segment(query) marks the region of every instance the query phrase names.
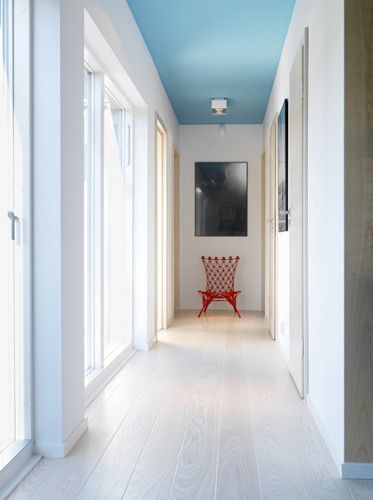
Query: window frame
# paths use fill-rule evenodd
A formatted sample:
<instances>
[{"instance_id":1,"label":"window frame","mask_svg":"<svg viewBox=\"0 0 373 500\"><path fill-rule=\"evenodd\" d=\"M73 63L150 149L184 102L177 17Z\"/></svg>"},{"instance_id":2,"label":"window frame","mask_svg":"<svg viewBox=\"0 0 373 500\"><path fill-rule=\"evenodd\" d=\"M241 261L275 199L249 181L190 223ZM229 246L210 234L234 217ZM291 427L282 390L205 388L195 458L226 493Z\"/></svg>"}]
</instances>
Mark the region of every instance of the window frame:
<instances>
[{"instance_id":1,"label":"window frame","mask_svg":"<svg viewBox=\"0 0 373 500\"><path fill-rule=\"evenodd\" d=\"M106 112L107 98L111 104L115 104L121 112L121 136L118 144L120 156L120 167L123 172L123 193L125 186L125 151L126 147L125 140L126 109L120 101L120 97L116 96L113 90L110 90L114 87L110 84L110 79L104 74L104 80L103 97L104 101L102 113L104 117ZM103 250L103 290L105 290L106 284L106 252L108 249L106 246L108 239L105 226L107 214L105 208L105 188L106 180L105 175L107 175L105 161L103 158L102 168L103 170L103 205L102 207L103 211L104 223L102 235L104 247ZM104 367L109 365L116 356L122 352L125 345L119 345L113 348L110 352L106 353L106 339L107 329L105 323L104 325L102 334L103 354L102 362ZM104 322L105 320L106 310L105 295L103 298L103 306ZM102 151L105 155L105 137L102 144ZM124 199L122 203L126 203ZM125 227L123 227L123 231L125 231Z\"/></svg>"},{"instance_id":2,"label":"window frame","mask_svg":"<svg viewBox=\"0 0 373 500\"><path fill-rule=\"evenodd\" d=\"M7 56L9 72L11 73L10 84L12 104L12 110L10 126L13 170L14 180L13 210L17 217L15 228L16 239L14 243L14 262L15 284L14 299L17 312L14 316L14 336L15 424L14 440L0 455L0 489L4 488L16 470L20 470L32 457L32 361L31 357L32 349L32 200L31 135L31 0L2 0L0 8L7 13L8 24L5 36L7 40ZM3 8L5 4L11 5L8 9Z\"/></svg>"},{"instance_id":3,"label":"window frame","mask_svg":"<svg viewBox=\"0 0 373 500\"><path fill-rule=\"evenodd\" d=\"M85 332L84 343L86 339L86 329L88 329L89 344L89 362L87 367L85 357L85 375L87 376L95 367L95 359L96 347L94 341L94 332L95 324L93 312L94 312L94 281L94 258L95 254L94 249L94 227L93 222L94 216L90 207L94 206L95 196L95 153L94 149L95 127L95 76L93 71L86 62L83 69L89 76L89 97L87 106L89 130L88 147L88 159L84 157L84 182L87 182L84 204L85 216L89 217L84 223L84 239L85 267L84 286L90 290L88 298L85 291Z\"/></svg>"},{"instance_id":4,"label":"window frame","mask_svg":"<svg viewBox=\"0 0 373 500\"><path fill-rule=\"evenodd\" d=\"M92 263L90 267L92 275L91 281L94 288L91 304L90 316L92 320L91 334L94 346L93 365L85 374L86 398L87 404L91 401L109 378L121 367L131 354L133 350L132 305L132 281L133 209L133 114L132 107L117 81L104 66L99 62L99 58L86 48L84 66L92 73L94 93L93 104L93 125L94 135L91 148L93 175L93 218L91 230L93 235L92 247L93 247ZM104 278L104 265L103 224L104 214L103 210L104 198L103 188L104 176L103 168L104 160L104 129L105 91L123 109L122 158L122 163L124 171L124 182L127 193L125 202L127 208L126 212L127 222L126 227L129 238L128 251L126 266L130 275L131 305L131 317L129 318L131 335L131 344L120 346L106 358L104 351L104 298L103 294Z\"/></svg>"},{"instance_id":5,"label":"window frame","mask_svg":"<svg viewBox=\"0 0 373 500\"><path fill-rule=\"evenodd\" d=\"M6 128L5 135L7 146L3 152L5 161L9 160L12 165L8 168L11 172L9 182L9 202L8 209L15 213L15 207L14 192L16 179L15 179L14 144L14 114L13 110L14 100L14 82L13 59L14 45L13 41L14 7L12 0L0 0L0 29L1 41L3 50L1 56L0 63L4 69L5 75L7 95L5 101L4 119ZM13 421L13 436L8 442L3 444L0 448L0 464L4 455L7 456L9 446L11 448L17 439L17 418L18 396L19 391L17 387L16 376L16 340L17 334L15 322L16 308L16 281L18 266L15 257L15 242L11 242L9 238L7 246L7 250L11 256L11 293L13 300L11 301L12 309L9 315L13 317L11 329L8 333L11 336L9 344L11 344L9 355L12 364L10 377L11 389L11 408L8 408L12 413L9 419Z\"/></svg>"},{"instance_id":6,"label":"window frame","mask_svg":"<svg viewBox=\"0 0 373 500\"><path fill-rule=\"evenodd\" d=\"M155 219L156 235L156 256L155 261L157 297L155 310L156 324L156 339L161 331L167 328L167 300L168 296L167 275L167 268L169 255L168 248L168 202L167 198L168 186L168 179L167 175L168 169L168 131L157 113L155 118L156 166L156 185L155 189L156 209Z\"/></svg>"}]
</instances>

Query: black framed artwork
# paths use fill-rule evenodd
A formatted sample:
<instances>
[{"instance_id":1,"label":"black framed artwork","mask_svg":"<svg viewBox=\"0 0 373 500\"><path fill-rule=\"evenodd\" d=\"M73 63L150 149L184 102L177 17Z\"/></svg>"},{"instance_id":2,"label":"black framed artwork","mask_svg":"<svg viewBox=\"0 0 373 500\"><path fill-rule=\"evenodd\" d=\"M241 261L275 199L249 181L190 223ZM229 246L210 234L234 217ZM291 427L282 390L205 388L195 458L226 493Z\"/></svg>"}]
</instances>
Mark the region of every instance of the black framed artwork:
<instances>
[{"instance_id":1,"label":"black framed artwork","mask_svg":"<svg viewBox=\"0 0 373 500\"><path fill-rule=\"evenodd\" d=\"M248 166L247 162L195 162L195 236L247 236L247 172Z\"/></svg>"},{"instance_id":2,"label":"black framed artwork","mask_svg":"<svg viewBox=\"0 0 373 500\"><path fill-rule=\"evenodd\" d=\"M288 100L286 99L282 107L278 117L278 232L284 232L288 231L288 154Z\"/></svg>"}]
</instances>

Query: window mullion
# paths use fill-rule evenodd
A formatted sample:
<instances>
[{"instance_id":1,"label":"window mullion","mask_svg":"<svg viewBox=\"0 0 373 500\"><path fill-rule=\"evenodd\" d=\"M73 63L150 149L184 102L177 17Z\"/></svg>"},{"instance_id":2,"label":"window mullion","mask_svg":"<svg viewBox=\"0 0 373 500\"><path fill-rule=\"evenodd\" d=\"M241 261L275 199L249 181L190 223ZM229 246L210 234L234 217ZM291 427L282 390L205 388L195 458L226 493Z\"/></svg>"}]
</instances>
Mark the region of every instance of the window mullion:
<instances>
[{"instance_id":1,"label":"window mullion","mask_svg":"<svg viewBox=\"0 0 373 500\"><path fill-rule=\"evenodd\" d=\"M95 368L101 369L104 365L104 292L103 288L104 284L104 243L103 239L104 229L104 198L103 194L104 186L104 172L103 168L104 162L104 141L103 137L104 131L104 74L96 72L94 82L94 138L93 142L94 156L93 162L94 166L94 239L93 247L94 251L94 306L94 336Z\"/></svg>"}]
</instances>

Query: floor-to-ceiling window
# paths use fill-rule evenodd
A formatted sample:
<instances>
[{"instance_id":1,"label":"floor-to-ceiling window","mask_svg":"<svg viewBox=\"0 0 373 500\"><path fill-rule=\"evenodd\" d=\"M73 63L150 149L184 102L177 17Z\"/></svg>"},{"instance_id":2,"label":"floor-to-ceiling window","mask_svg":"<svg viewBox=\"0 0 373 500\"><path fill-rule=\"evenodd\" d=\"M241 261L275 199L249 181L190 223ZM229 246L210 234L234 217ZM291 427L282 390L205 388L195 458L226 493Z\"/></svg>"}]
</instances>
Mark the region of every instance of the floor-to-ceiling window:
<instances>
[{"instance_id":1,"label":"floor-to-ceiling window","mask_svg":"<svg viewBox=\"0 0 373 500\"><path fill-rule=\"evenodd\" d=\"M0 321L1 334L0 339L0 399L1 403L0 418L0 453L15 437L15 377L14 354L15 335L14 328L14 291L15 283L14 248L14 240L15 220L9 218L13 216L14 167L12 159L13 155L12 92L12 21L11 2L0 0L0 59L1 63L0 72L0 153L1 157L0 180L0 243L1 247L0 272L0 304L1 308Z\"/></svg>"},{"instance_id":2,"label":"floor-to-ceiling window","mask_svg":"<svg viewBox=\"0 0 373 500\"><path fill-rule=\"evenodd\" d=\"M125 295L126 286L125 249L125 226L124 165L125 153L124 138L125 110L123 106L108 89L105 89L104 100L103 168L104 204L103 208L104 214L104 229L103 233L104 249L104 266L103 270L104 282L104 355L105 361L114 354L122 345L130 342L126 325L126 315L123 303L127 299Z\"/></svg>"},{"instance_id":3,"label":"floor-to-ceiling window","mask_svg":"<svg viewBox=\"0 0 373 500\"><path fill-rule=\"evenodd\" d=\"M29 381L30 357L30 303L29 282L30 263L28 259L30 255L30 213L28 209L29 194L27 181L29 177L28 122L27 81L27 48L23 47L24 53L20 53L24 36L19 29L25 29L25 8L18 19L14 13L18 4L16 0L0 0L0 246L1 250L0 269L0 470L11 460L30 437L30 409L29 405L30 391ZM22 74L23 63L25 72ZM21 76L25 78L23 82Z\"/></svg>"},{"instance_id":4,"label":"floor-to-ceiling window","mask_svg":"<svg viewBox=\"0 0 373 500\"><path fill-rule=\"evenodd\" d=\"M93 148L94 142L94 76L92 71L87 66L84 71L84 155L85 159L84 192L84 247L85 257L84 261L85 293L84 314L85 336L84 342L85 346L84 354L85 358L85 372L88 373L94 368L95 364L94 327L94 319L93 315L94 307L94 222L94 152Z\"/></svg>"},{"instance_id":5,"label":"floor-to-ceiling window","mask_svg":"<svg viewBox=\"0 0 373 500\"><path fill-rule=\"evenodd\" d=\"M131 259L132 237L132 156L131 152L132 130L132 115L130 106L119 87L108 75L105 67L101 66L91 54L86 52L87 61L84 72L85 178L85 314L85 368L88 380L92 378L132 345L132 270Z\"/></svg>"}]
</instances>

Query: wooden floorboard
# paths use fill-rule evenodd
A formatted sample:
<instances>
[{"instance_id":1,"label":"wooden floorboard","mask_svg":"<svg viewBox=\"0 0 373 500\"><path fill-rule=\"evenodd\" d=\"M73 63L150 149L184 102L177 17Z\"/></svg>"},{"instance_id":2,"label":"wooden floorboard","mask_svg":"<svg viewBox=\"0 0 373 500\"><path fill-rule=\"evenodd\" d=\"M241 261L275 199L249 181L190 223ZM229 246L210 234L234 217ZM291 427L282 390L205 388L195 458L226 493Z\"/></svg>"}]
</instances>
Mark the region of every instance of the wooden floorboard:
<instances>
[{"instance_id":1,"label":"wooden floorboard","mask_svg":"<svg viewBox=\"0 0 373 500\"><path fill-rule=\"evenodd\" d=\"M117 390L97 412L91 421L89 431L85 434L66 459L58 460L42 460L16 490L10 498L15 499L28 499L47 500L68 499L75 498L82 485L98 462L121 423L126 417L136 399L164 355L163 350L157 349L149 357L144 353L139 353L131 360L136 363L131 374Z\"/></svg>"},{"instance_id":2,"label":"wooden floorboard","mask_svg":"<svg viewBox=\"0 0 373 500\"><path fill-rule=\"evenodd\" d=\"M171 499L184 499L207 500L215 498L216 480L216 469L219 423L219 399L222 381L222 372L225 349L225 332L220 329L206 334L210 337L208 351L198 373L198 380L191 397L191 407L181 446L176 469L169 497ZM202 322L206 322L203 317Z\"/></svg>"},{"instance_id":3,"label":"wooden floorboard","mask_svg":"<svg viewBox=\"0 0 373 500\"><path fill-rule=\"evenodd\" d=\"M346 484L350 492L353 499L356 500L373 500L373 480L347 480Z\"/></svg>"},{"instance_id":4,"label":"wooden floorboard","mask_svg":"<svg viewBox=\"0 0 373 500\"><path fill-rule=\"evenodd\" d=\"M233 500L239 498L260 498L260 491L250 406L248 395L248 368L245 358L245 346L247 333L228 329L226 341L226 349L222 391L220 405L220 425L216 493L216 498L223 500Z\"/></svg>"},{"instance_id":5,"label":"wooden floorboard","mask_svg":"<svg viewBox=\"0 0 373 500\"><path fill-rule=\"evenodd\" d=\"M153 428L140 459L127 488L124 493L123 498L127 500L132 499L156 499L163 500L169 497L183 437L191 408L191 398L198 380L198 375L206 354L206 338L205 334L201 334L191 342L189 337L178 350L182 357L181 368L168 375L174 380L174 389L169 394L167 400L163 402L159 417ZM172 432L172 439L169 438Z\"/></svg>"},{"instance_id":6,"label":"wooden floorboard","mask_svg":"<svg viewBox=\"0 0 373 500\"><path fill-rule=\"evenodd\" d=\"M212 312L198 321L192 312L182 314L168 331L161 334L157 347L148 353L137 353L88 408L89 430L65 460L42 460L12 494L10 499L59 500L90 499L135 500L224 500L259 499L364 500L373 499L372 482L343 482L339 477L331 457L313 421L305 402L299 398L277 344L269 337L265 322L260 314L245 314L242 320L224 311Z\"/></svg>"}]
</instances>

